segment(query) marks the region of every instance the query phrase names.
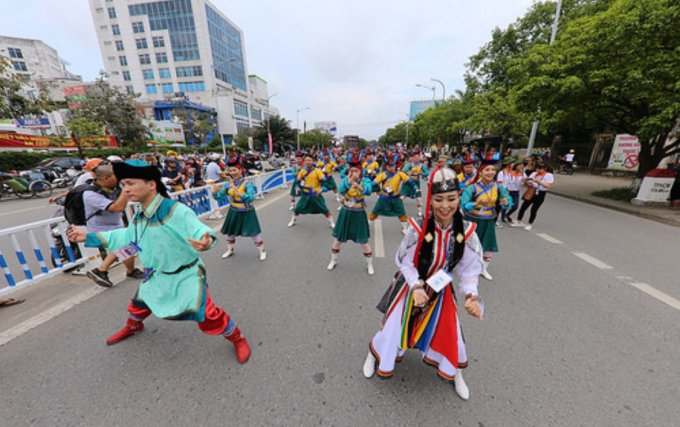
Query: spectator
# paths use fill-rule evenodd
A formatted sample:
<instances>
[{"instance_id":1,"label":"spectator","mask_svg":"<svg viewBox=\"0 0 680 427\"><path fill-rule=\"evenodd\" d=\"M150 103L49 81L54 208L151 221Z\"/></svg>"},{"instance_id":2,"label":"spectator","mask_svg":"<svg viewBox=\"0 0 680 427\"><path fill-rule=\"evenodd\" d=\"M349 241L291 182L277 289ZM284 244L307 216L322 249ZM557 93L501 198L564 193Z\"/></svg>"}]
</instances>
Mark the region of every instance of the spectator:
<instances>
[{"instance_id":1,"label":"spectator","mask_svg":"<svg viewBox=\"0 0 680 427\"><path fill-rule=\"evenodd\" d=\"M162 177L170 179L166 186L171 188L174 192L185 190L182 181L183 177L177 163L176 159L172 157L168 157L166 160L166 165L162 172Z\"/></svg>"},{"instance_id":2,"label":"spectator","mask_svg":"<svg viewBox=\"0 0 680 427\"><path fill-rule=\"evenodd\" d=\"M209 158L205 176L205 180L215 182L219 181L221 178L221 169L217 162L218 156L212 154Z\"/></svg>"},{"instance_id":3,"label":"spectator","mask_svg":"<svg viewBox=\"0 0 680 427\"><path fill-rule=\"evenodd\" d=\"M95 179L95 174L94 170L104 161L98 158L95 158L88 161L84 167L85 172L79 176L73 186L74 188L83 185L88 184L92 184ZM69 190L57 196L51 197L48 200L48 204L54 203L57 200L64 197L68 194L70 190Z\"/></svg>"},{"instance_id":4,"label":"spectator","mask_svg":"<svg viewBox=\"0 0 680 427\"><path fill-rule=\"evenodd\" d=\"M85 208L86 226L88 232L93 233L123 228L123 213L127 206L127 197L119 190L118 181L114 175L112 165L100 165L95 170L96 179L94 185L98 187L98 191L85 191L82 196ZM103 256L104 260L100 266L87 272L87 276L100 286L111 287L113 283L108 276L109 267L118 259L112 251L106 254L104 250ZM134 267L134 258L131 257L123 261L127 271L127 278L142 279L143 275L142 271Z\"/></svg>"}]
</instances>

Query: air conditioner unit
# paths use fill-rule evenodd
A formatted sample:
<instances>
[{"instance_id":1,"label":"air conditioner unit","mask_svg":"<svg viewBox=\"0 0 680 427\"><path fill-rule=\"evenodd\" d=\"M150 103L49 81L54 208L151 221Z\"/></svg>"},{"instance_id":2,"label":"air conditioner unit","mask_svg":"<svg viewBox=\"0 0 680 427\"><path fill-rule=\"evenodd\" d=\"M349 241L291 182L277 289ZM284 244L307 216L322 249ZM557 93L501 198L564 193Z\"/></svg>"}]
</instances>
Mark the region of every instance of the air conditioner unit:
<instances>
[{"instance_id":1,"label":"air conditioner unit","mask_svg":"<svg viewBox=\"0 0 680 427\"><path fill-rule=\"evenodd\" d=\"M176 97L184 97L185 95L185 93L183 92L177 92L173 95Z\"/></svg>"}]
</instances>

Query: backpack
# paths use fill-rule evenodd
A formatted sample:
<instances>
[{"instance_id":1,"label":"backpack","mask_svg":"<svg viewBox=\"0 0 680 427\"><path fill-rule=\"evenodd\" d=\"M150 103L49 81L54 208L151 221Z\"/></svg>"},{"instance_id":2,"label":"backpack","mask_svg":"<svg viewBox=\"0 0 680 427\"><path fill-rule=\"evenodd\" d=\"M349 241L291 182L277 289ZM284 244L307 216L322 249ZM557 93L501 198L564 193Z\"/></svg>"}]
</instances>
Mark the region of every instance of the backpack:
<instances>
[{"instance_id":1,"label":"backpack","mask_svg":"<svg viewBox=\"0 0 680 427\"><path fill-rule=\"evenodd\" d=\"M71 189L66 196L64 202L64 216L70 224L80 226L85 226L87 221L94 215L98 215L101 211L98 211L86 218L86 213L83 197L85 191L92 191L101 193L101 189L94 185L88 184L84 184Z\"/></svg>"}]
</instances>

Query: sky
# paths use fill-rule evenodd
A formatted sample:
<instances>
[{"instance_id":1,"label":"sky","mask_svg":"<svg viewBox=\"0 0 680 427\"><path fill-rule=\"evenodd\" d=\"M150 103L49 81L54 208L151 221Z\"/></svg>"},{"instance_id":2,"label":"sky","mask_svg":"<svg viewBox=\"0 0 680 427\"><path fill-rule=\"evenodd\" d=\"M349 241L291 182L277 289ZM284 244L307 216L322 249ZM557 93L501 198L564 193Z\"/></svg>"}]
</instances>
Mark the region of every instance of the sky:
<instances>
[{"instance_id":1,"label":"sky","mask_svg":"<svg viewBox=\"0 0 680 427\"><path fill-rule=\"evenodd\" d=\"M465 62L488 42L495 27L505 28L526 13L534 0L389 0L258 0L212 0L213 4L244 32L247 74L255 74L267 81L269 94L274 96L270 102L293 127L311 128L315 122L336 121L339 135L356 135L369 140L379 138L389 128L407 119L411 100L441 99L445 88L447 97L464 88ZM39 39L51 46L70 64L67 68L87 81L95 80L103 65L87 0L0 0L3 12L0 16L0 35ZM436 89L420 88L417 84ZM431 79L440 80L445 87Z\"/></svg>"}]
</instances>

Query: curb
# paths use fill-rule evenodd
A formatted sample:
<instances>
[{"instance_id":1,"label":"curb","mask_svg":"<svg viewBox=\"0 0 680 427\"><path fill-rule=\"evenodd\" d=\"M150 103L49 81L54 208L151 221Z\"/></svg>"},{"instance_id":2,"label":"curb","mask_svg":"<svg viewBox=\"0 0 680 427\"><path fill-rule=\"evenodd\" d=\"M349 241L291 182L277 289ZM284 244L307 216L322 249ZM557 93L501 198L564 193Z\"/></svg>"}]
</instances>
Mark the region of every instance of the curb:
<instances>
[{"instance_id":1,"label":"curb","mask_svg":"<svg viewBox=\"0 0 680 427\"><path fill-rule=\"evenodd\" d=\"M550 193L560 197L578 201L584 203L604 208L654 221L677 227L680 227L680 220L675 220L643 212L637 209L623 205L613 205L605 202L601 202L590 197L579 196L571 194L563 193L554 190Z\"/></svg>"}]
</instances>

